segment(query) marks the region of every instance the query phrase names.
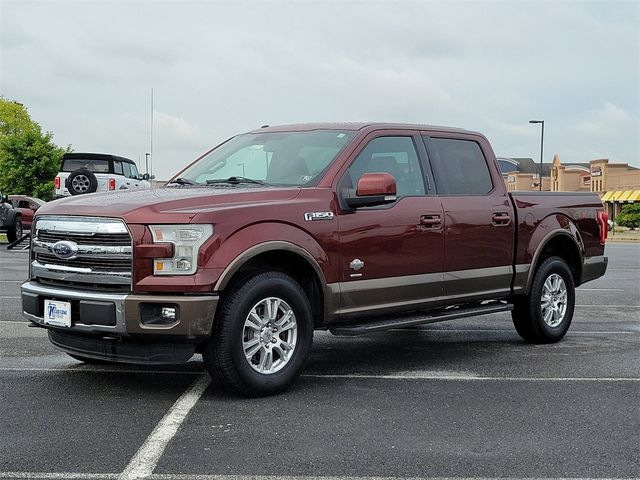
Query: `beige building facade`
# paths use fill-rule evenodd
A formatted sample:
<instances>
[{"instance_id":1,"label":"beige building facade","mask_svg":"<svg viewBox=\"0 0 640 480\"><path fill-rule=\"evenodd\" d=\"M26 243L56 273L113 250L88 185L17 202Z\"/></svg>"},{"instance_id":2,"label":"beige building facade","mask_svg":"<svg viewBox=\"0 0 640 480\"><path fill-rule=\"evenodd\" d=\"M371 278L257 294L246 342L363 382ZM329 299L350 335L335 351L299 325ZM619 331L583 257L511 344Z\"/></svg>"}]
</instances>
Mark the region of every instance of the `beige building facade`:
<instances>
[{"instance_id":1,"label":"beige building facade","mask_svg":"<svg viewBox=\"0 0 640 480\"><path fill-rule=\"evenodd\" d=\"M542 191L576 191L593 192L599 194L611 219L619 214L622 207L629 203L640 202L640 169L627 164L617 163L610 163L608 159L597 159L584 163L563 165L558 155L555 155L551 164L543 164ZM539 189L539 176L540 166L534 166L533 159L518 159L498 158L499 163L503 171L503 177L508 191L534 191Z\"/></svg>"}]
</instances>

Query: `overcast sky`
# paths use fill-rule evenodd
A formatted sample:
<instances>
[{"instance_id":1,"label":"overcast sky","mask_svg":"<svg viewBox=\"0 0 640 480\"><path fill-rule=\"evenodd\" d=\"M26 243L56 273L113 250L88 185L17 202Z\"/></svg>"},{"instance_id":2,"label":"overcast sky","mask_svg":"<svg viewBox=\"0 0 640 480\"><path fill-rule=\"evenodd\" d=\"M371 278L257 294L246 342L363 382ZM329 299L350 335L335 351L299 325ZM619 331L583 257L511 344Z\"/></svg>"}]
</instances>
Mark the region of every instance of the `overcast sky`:
<instances>
[{"instance_id":1,"label":"overcast sky","mask_svg":"<svg viewBox=\"0 0 640 480\"><path fill-rule=\"evenodd\" d=\"M640 1L569 2L364 2L292 2L26 1L0 0L0 95L27 105L32 118L52 132L58 145L71 144L75 150L112 153L143 161L150 144L150 88L155 92L154 174L164 180L192 159L229 136L267 124L319 121L399 121L455 126L484 132L499 156L539 158L540 127L527 122L531 119L545 119L545 162L558 153L565 164L600 158L640 165Z\"/></svg>"}]
</instances>

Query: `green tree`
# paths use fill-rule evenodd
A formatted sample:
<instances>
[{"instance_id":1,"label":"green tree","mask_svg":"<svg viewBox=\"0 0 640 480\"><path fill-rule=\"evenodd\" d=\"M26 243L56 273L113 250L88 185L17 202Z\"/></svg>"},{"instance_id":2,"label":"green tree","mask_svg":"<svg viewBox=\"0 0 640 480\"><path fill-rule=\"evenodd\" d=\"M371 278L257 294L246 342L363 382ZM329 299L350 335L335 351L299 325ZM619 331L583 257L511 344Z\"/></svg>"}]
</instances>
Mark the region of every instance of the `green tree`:
<instances>
[{"instance_id":1,"label":"green tree","mask_svg":"<svg viewBox=\"0 0 640 480\"><path fill-rule=\"evenodd\" d=\"M53 182L61 163L62 156L65 152L71 150L59 147L52 142L52 132L42 132L40 125L31 119L26 108L21 104L0 97L0 192L7 194L25 194L48 200L52 198L54 192Z\"/></svg>"},{"instance_id":2,"label":"green tree","mask_svg":"<svg viewBox=\"0 0 640 480\"><path fill-rule=\"evenodd\" d=\"M621 212L615 219L616 223L621 226L627 227L633 229L640 227L640 203L632 203L634 204L629 204L622 207Z\"/></svg>"}]
</instances>

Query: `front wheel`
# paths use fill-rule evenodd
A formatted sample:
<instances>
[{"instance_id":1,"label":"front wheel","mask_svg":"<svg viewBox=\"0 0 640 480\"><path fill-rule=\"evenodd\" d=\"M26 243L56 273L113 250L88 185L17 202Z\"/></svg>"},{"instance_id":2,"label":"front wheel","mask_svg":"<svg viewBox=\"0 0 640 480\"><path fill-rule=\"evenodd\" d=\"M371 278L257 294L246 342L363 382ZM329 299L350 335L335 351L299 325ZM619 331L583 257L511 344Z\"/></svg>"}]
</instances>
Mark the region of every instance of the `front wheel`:
<instances>
[{"instance_id":1,"label":"front wheel","mask_svg":"<svg viewBox=\"0 0 640 480\"><path fill-rule=\"evenodd\" d=\"M542 262L535 273L529 295L516 298L514 302L514 309L512 313L512 320L519 335L525 340L532 343L550 343L559 341L564 337L571 323L575 305L575 288L572 273L564 260L554 256L546 259Z\"/></svg>"},{"instance_id":2,"label":"front wheel","mask_svg":"<svg viewBox=\"0 0 640 480\"><path fill-rule=\"evenodd\" d=\"M11 243L17 240L22 237L23 233L23 227L22 222L20 218L16 218L13 225L8 229L7 234L7 240Z\"/></svg>"},{"instance_id":3,"label":"front wheel","mask_svg":"<svg viewBox=\"0 0 640 480\"><path fill-rule=\"evenodd\" d=\"M217 315L212 337L203 349L203 360L212 377L242 394L250 396L261 396L279 393L287 389L299 376L312 344L313 324L310 304L305 292L295 280L282 272L264 272L256 275L235 286L224 298Z\"/></svg>"}]
</instances>

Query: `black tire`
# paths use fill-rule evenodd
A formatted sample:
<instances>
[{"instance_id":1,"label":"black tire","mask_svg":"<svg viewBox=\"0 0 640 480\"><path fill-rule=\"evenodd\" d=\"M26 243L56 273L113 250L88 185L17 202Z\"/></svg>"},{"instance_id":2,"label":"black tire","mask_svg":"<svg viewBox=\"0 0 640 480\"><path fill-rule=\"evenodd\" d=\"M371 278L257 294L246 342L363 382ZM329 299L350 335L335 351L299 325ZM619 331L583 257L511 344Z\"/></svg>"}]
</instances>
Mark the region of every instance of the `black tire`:
<instances>
[{"instance_id":1,"label":"black tire","mask_svg":"<svg viewBox=\"0 0 640 480\"><path fill-rule=\"evenodd\" d=\"M117 363L115 362L111 362L107 360L98 359L87 357L82 356L74 354L67 353L67 355L74 359L85 363L91 365L103 365Z\"/></svg>"},{"instance_id":2,"label":"black tire","mask_svg":"<svg viewBox=\"0 0 640 480\"><path fill-rule=\"evenodd\" d=\"M312 345L313 333L313 323L310 303L302 288L295 280L283 273L270 271L257 274L238 283L224 297L218 309L211 339L203 346L203 358L207 369L213 378L228 387L246 396L265 396L279 393L290 387L299 376ZM296 325L294 346L287 358L280 355L276 347L282 352L286 351L280 342L291 338L293 328L282 332L278 330L278 323L283 322L284 316L278 318L274 315L275 320L272 326L278 333L271 333L267 323L260 328L244 326L251 312L263 312L267 316L266 306L260 311L262 303L273 297L283 301L276 311L276 315L286 310L292 310L291 322ZM279 361L280 370L268 373L260 373L261 359L270 350L274 369ZM245 357L244 342L258 340L260 349L249 360Z\"/></svg>"},{"instance_id":3,"label":"black tire","mask_svg":"<svg viewBox=\"0 0 640 480\"><path fill-rule=\"evenodd\" d=\"M512 313L512 320L519 335L528 342L540 344L557 342L563 338L570 326L575 308L575 287L572 274L566 262L559 257L554 256L546 259L541 263L535 273L529 295L517 297L514 302L514 309ZM551 301L552 305L545 310L550 314L545 322L542 303L543 293L549 289L544 285L548 280L549 286L553 285L555 280L559 292L563 287L566 291L566 301L562 302L562 295L554 293L549 297L560 301ZM559 310L555 316L554 312L555 308L562 310L562 303L566 305L563 314ZM562 281L558 281L558 276Z\"/></svg>"},{"instance_id":4,"label":"black tire","mask_svg":"<svg viewBox=\"0 0 640 480\"><path fill-rule=\"evenodd\" d=\"M87 169L82 168L74 171L69 175L65 183L67 188L71 195L78 195L96 192L98 187L98 180L94 173Z\"/></svg>"},{"instance_id":5,"label":"black tire","mask_svg":"<svg viewBox=\"0 0 640 480\"><path fill-rule=\"evenodd\" d=\"M8 229L7 234L7 240L11 243L17 240L22 237L23 233L23 227L21 219L18 215L14 221L13 225Z\"/></svg>"}]
</instances>

